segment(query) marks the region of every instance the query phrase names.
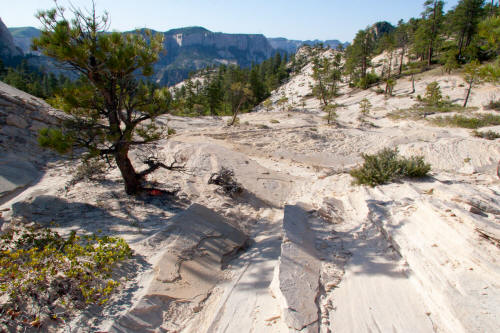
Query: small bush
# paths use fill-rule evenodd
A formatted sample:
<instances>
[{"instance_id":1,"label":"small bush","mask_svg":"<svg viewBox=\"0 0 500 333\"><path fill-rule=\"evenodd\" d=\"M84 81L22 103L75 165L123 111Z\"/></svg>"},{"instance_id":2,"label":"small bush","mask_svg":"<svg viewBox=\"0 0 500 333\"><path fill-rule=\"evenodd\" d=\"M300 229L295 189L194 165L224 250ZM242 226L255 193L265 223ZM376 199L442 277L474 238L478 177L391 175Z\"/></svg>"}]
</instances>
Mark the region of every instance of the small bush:
<instances>
[{"instance_id":1,"label":"small bush","mask_svg":"<svg viewBox=\"0 0 500 333\"><path fill-rule=\"evenodd\" d=\"M482 127L489 126L493 126L500 125L500 116L491 114L481 114L476 117L472 118L459 115L450 116L446 117L438 117L431 120L435 125L445 127L459 127L463 128L476 129Z\"/></svg>"},{"instance_id":2,"label":"small bush","mask_svg":"<svg viewBox=\"0 0 500 333\"><path fill-rule=\"evenodd\" d=\"M443 102L443 98L440 87L438 83L439 82L434 81L434 82L429 83L426 88L426 92L425 97L423 101L429 106L438 106Z\"/></svg>"},{"instance_id":3,"label":"small bush","mask_svg":"<svg viewBox=\"0 0 500 333\"><path fill-rule=\"evenodd\" d=\"M362 89L366 89L370 86L378 82L379 82L380 78L374 73L367 73L365 78L361 78L356 82L355 86L356 86Z\"/></svg>"},{"instance_id":4,"label":"small bush","mask_svg":"<svg viewBox=\"0 0 500 333\"><path fill-rule=\"evenodd\" d=\"M233 197L242 193L244 188L234 179L234 171L223 167L217 173L213 173L209 179L208 184L214 184L220 186L225 194Z\"/></svg>"},{"instance_id":5,"label":"small bush","mask_svg":"<svg viewBox=\"0 0 500 333\"><path fill-rule=\"evenodd\" d=\"M39 327L43 325L41 318L49 318L56 321L71 314L73 308L85 308L87 304L104 304L119 283L111 278L111 271L115 264L130 257L132 252L126 242L121 238L90 236L79 237L73 232L67 240L49 229L40 227L14 227L0 237L0 296L8 298L7 302L0 305L0 315L5 316L10 315L11 320L8 325L14 327Z\"/></svg>"},{"instance_id":6,"label":"small bush","mask_svg":"<svg viewBox=\"0 0 500 333\"><path fill-rule=\"evenodd\" d=\"M354 183L360 185L368 185L373 187L377 185L388 183L394 180L406 177L414 178L423 177L427 175L431 168L431 166L423 161L423 157L413 157L409 158L399 157L397 148L393 150L386 148L374 155L362 154L365 163L360 168L351 170L350 175L355 178Z\"/></svg>"},{"instance_id":7,"label":"small bush","mask_svg":"<svg viewBox=\"0 0 500 333\"><path fill-rule=\"evenodd\" d=\"M366 98L365 98L360 101L359 106L360 111L364 116L368 116L372 107L372 105L368 99Z\"/></svg>"},{"instance_id":8,"label":"small bush","mask_svg":"<svg viewBox=\"0 0 500 333\"><path fill-rule=\"evenodd\" d=\"M485 107L485 109L490 110L500 111L500 100L494 101L495 100L491 100Z\"/></svg>"},{"instance_id":9,"label":"small bush","mask_svg":"<svg viewBox=\"0 0 500 333\"><path fill-rule=\"evenodd\" d=\"M271 122L269 123L276 124L281 122L277 121L279 120L273 119L269 121Z\"/></svg>"},{"instance_id":10,"label":"small bush","mask_svg":"<svg viewBox=\"0 0 500 333\"><path fill-rule=\"evenodd\" d=\"M494 140L500 138L500 133L499 133L489 130L485 132L480 132L475 130L474 129L473 134L476 137L483 138L489 140Z\"/></svg>"}]
</instances>

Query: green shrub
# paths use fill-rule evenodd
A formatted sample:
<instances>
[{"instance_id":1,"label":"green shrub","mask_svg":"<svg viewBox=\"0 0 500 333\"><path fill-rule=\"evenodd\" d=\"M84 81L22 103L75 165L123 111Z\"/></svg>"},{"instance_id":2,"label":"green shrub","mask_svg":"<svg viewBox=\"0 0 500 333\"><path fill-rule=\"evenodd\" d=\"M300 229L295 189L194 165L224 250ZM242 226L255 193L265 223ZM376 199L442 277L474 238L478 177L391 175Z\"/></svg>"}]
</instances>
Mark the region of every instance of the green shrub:
<instances>
[{"instance_id":1,"label":"green shrub","mask_svg":"<svg viewBox=\"0 0 500 333\"><path fill-rule=\"evenodd\" d=\"M474 129L473 134L476 137L483 138L489 140L494 140L500 138L500 133L495 132L490 130L485 132L480 132L475 130Z\"/></svg>"},{"instance_id":2,"label":"green shrub","mask_svg":"<svg viewBox=\"0 0 500 333\"><path fill-rule=\"evenodd\" d=\"M491 114L482 114L475 117L466 117L461 115L457 115L444 117L437 117L431 120L435 125L445 127L459 127L472 129L476 129L482 127L489 126L493 126L500 125L500 116Z\"/></svg>"},{"instance_id":3,"label":"green shrub","mask_svg":"<svg viewBox=\"0 0 500 333\"><path fill-rule=\"evenodd\" d=\"M407 109L399 109L391 112L387 116L392 119L410 119L417 120L426 118L426 117L434 114L443 113L457 112L474 111L478 109L474 107L469 107L465 108L460 105L449 103L451 102L444 102L439 105L435 106L415 105Z\"/></svg>"},{"instance_id":4,"label":"green shrub","mask_svg":"<svg viewBox=\"0 0 500 333\"><path fill-rule=\"evenodd\" d=\"M281 123L279 121L275 119L271 119L270 122L270 123L274 124Z\"/></svg>"},{"instance_id":5,"label":"green shrub","mask_svg":"<svg viewBox=\"0 0 500 333\"><path fill-rule=\"evenodd\" d=\"M95 235L79 237L73 231L67 240L48 228L34 227L16 227L3 234L0 239L0 297L8 297L8 301L0 305L0 313L18 313L11 317L12 321L9 325L25 327L34 326L38 327L44 323L40 321L41 316L57 320L70 315L72 309L76 308L83 309L88 304L95 304L102 305L107 301L109 296L120 283L111 278L112 267L117 263L131 257L131 250L123 239L105 236L101 237Z\"/></svg>"},{"instance_id":6,"label":"green shrub","mask_svg":"<svg viewBox=\"0 0 500 333\"><path fill-rule=\"evenodd\" d=\"M404 177L416 178L426 176L432 167L423 161L423 157L416 157L406 158L398 156L398 150L386 148L374 155L362 154L365 163L360 168L351 170L350 175L355 178L354 183L360 185L367 185L374 186L387 183Z\"/></svg>"},{"instance_id":7,"label":"green shrub","mask_svg":"<svg viewBox=\"0 0 500 333\"><path fill-rule=\"evenodd\" d=\"M378 82L379 82L380 78L374 73L367 73L365 77L358 80L355 85L360 88L362 89L366 89L370 86Z\"/></svg>"}]
</instances>

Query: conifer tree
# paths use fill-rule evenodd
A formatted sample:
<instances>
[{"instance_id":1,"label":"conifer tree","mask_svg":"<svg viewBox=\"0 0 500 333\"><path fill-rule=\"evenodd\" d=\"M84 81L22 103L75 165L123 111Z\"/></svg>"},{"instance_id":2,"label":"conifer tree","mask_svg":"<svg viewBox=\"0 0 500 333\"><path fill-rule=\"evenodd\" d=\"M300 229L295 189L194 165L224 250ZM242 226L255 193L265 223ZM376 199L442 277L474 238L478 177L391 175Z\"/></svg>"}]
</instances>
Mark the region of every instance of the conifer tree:
<instances>
[{"instance_id":1,"label":"conifer tree","mask_svg":"<svg viewBox=\"0 0 500 333\"><path fill-rule=\"evenodd\" d=\"M420 47L425 47L426 53L427 65L430 66L432 61L435 50L439 46L444 17L443 14L444 2L440 0L426 0L424 4L424 11L422 14L422 20L416 33L416 44Z\"/></svg>"},{"instance_id":2,"label":"conifer tree","mask_svg":"<svg viewBox=\"0 0 500 333\"><path fill-rule=\"evenodd\" d=\"M358 31L352 45L350 45L346 51L347 55L346 64L346 68L356 80L359 76L360 85L364 88L368 87L366 80L368 67L370 66L370 60L374 50L375 44L373 34L369 29Z\"/></svg>"},{"instance_id":3,"label":"conifer tree","mask_svg":"<svg viewBox=\"0 0 500 333\"><path fill-rule=\"evenodd\" d=\"M477 27L482 15L483 10L484 0L460 0L453 13L452 18L452 26L457 35L458 51L458 58L461 59L465 48L469 47L477 31Z\"/></svg>"},{"instance_id":4,"label":"conifer tree","mask_svg":"<svg viewBox=\"0 0 500 333\"><path fill-rule=\"evenodd\" d=\"M168 133L165 129L157 127L154 120L157 116L167 112L170 95L167 89L154 89L137 81L134 74L139 73L146 77L152 74L153 67L163 46L163 36L159 34L155 35L146 31L144 36L138 33L132 34L108 33L109 19L107 12L101 16L96 14L95 3L89 11L74 8L70 9L71 19L66 17L67 13L56 2L56 8L39 12L37 16L43 27L40 37L33 41L34 49L58 61L82 76L78 84L65 90L59 98L59 105L71 117L63 130L47 129L41 131L39 141L43 146L53 148L61 152L67 152L74 147L85 148L87 152L84 156L88 158L112 158L118 167L124 180L125 189L128 194L134 194L142 190L142 181L145 176L158 168L161 164L148 163L150 167L142 172L137 172L129 158L129 150L134 146L146 144L159 139Z\"/></svg>"},{"instance_id":5,"label":"conifer tree","mask_svg":"<svg viewBox=\"0 0 500 333\"><path fill-rule=\"evenodd\" d=\"M398 25L397 29L395 33L396 37L395 37L397 45L400 49L399 70L398 75L401 75L403 69L404 63L404 58L406 54L409 42L409 28L407 24L405 24L403 20L398 21Z\"/></svg>"},{"instance_id":6,"label":"conifer tree","mask_svg":"<svg viewBox=\"0 0 500 333\"><path fill-rule=\"evenodd\" d=\"M242 82L235 82L232 83L228 92L228 97L231 107L233 117L228 125L232 126L236 123L239 112L241 108L245 102L252 98L252 93L249 85Z\"/></svg>"},{"instance_id":7,"label":"conifer tree","mask_svg":"<svg viewBox=\"0 0 500 333\"><path fill-rule=\"evenodd\" d=\"M327 114L328 125L336 118L336 110L338 106L337 104L333 103L333 99L338 95L338 87L341 81L342 76L341 59L341 54L337 52L331 60L329 57L315 58L313 60L313 72L312 77L315 82L312 89L314 95L320 100L323 105L323 109Z\"/></svg>"}]
</instances>

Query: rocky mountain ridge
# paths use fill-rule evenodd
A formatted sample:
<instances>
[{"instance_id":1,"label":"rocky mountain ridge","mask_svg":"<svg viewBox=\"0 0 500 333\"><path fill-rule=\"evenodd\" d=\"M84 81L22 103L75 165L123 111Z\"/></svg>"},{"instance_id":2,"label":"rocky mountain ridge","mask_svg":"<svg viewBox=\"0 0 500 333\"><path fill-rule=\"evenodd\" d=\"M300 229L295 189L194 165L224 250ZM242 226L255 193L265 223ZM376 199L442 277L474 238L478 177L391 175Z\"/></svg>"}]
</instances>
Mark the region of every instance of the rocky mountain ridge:
<instances>
[{"instance_id":1,"label":"rocky mountain ridge","mask_svg":"<svg viewBox=\"0 0 500 333\"><path fill-rule=\"evenodd\" d=\"M319 39L311 40L291 40L284 38L278 37L280 38L267 38L273 48L276 49L284 50L288 53L294 53L298 51L301 46L308 45L313 46L318 44L322 44L326 47L327 46L335 50L340 44L345 48L350 44L347 42L342 43L341 41L337 40L317 40Z\"/></svg>"},{"instance_id":2,"label":"rocky mountain ridge","mask_svg":"<svg viewBox=\"0 0 500 333\"><path fill-rule=\"evenodd\" d=\"M173 29L163 33L165 37L164 43L166 52L155 65L156 72L154 77L155 81L161 84L172 85L184 80L190 72L204 68L208 66L224 64L237 64L245 67L249 66L253 63L259 63L269 58L276 52L272 47L264 35L258 34L230 34L217 32L213 32L201 27L186 27L188 28Z\"/></svg>"},{"instance_id":3,"label":"rocky mountain ridge","mask_svg":"<svg viewBox=\"0 0 500 333\"><path fill-rule=\"evenodd\" d=\"M209 66L224 64L237 64L244 67L248 67L253 63L259 63L269 58L277 52L295 53L303 45L313 45L321 43L335 49L339 44L347 47L348 43L343 43L337 40L328 40L324 41L316 40L303 41L299 40L289 40L285 38L267 38L261 34L233 34L211 31L202 27L184 27L163 32L153 31L157 33L162 33L165 37L165 47L166 53L161 56L155 67L155 73L153 79L158 83L164 85L175 85L188 77L189 73ZM31 27L8 28L16 47L26 54L31 54L31 40L39 36L41 30ZM43 66L50 68L50 64L46 61L40 61ZM31 63L37 62L32 59Z\"/></svg>"}]
</instances>

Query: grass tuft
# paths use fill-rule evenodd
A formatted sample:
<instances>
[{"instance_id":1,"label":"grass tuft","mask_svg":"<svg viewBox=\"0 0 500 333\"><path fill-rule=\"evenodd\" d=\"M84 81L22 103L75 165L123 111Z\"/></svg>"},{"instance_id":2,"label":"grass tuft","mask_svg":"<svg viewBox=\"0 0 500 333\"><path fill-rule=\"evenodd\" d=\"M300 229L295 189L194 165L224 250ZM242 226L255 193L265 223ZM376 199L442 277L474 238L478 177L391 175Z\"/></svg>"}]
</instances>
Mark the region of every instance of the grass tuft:
<instances>
[{"instance_id":1,"label":"grass tuft","mask_svg":"<svg viewBox=\"0 0 500 333\"><path fill-rule=\"evenodd\" d=\"M481 132L474 130L472 134L476 137L485 139L490 140L494 140L500 138L500 133L499 133L489 130L485 132Z\"/></svg>"},{"instance_id":2,"label":"grass tuft","mask_svg":"<svg viewBox=\"0 0 500 333\"><path fill-rule=\"evenodd\" d=\"M459 127L463 128L476 129L481 127L492 126L500 125L500 115L486 114L481 114L475 117L466 117L461 115L457 115L444 117L437 117L431 120L432 123L438 126L447 127Z\"/></svg>"}]
</instances>

